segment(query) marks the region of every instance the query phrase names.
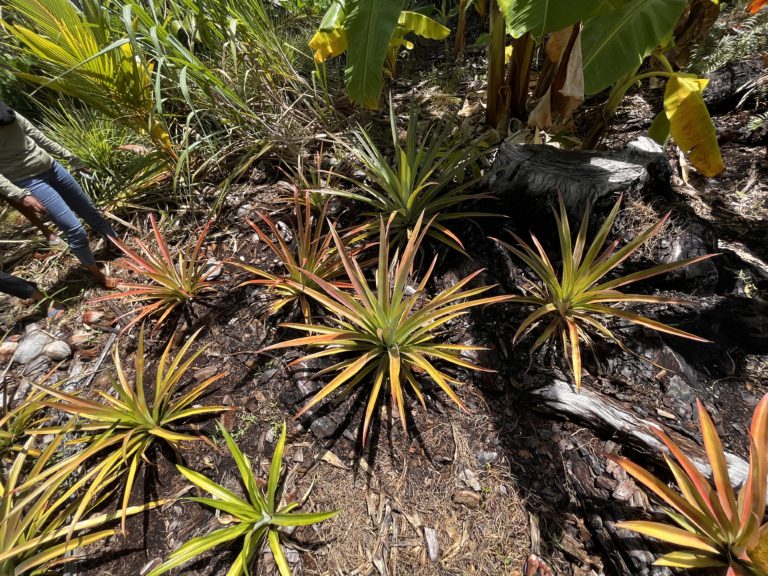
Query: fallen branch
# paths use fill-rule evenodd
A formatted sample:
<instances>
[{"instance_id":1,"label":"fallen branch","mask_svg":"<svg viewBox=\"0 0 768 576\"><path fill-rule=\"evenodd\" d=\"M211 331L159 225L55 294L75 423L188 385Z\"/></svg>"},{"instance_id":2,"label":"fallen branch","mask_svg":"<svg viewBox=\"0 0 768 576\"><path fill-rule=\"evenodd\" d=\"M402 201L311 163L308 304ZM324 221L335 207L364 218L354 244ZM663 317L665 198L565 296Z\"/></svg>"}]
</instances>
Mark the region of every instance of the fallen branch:
<instances>
[{"instance_id":1,"label":"fallen branch","mask_svg":"<svg viewBox=\"0 0 768 576\"><path fill-rule=\"evenodd\" d=\"M691 459L699 471L711 478L711 470L704 449L688 438L654 421L640 418L631 412L629 405L594 391L584 388L577 394L569 383L554 379L550 384L526 393L531 400L531 407L539 412L561 416L585 425L590 428L607 432L627 442L634 448L661 463L660 455L666 450L652 429L658 427L665 431ZM748 473L748 462L735 455L726 452L726 461L733 486L739 488L746 480Z\"/></svg>"}]
</instances>

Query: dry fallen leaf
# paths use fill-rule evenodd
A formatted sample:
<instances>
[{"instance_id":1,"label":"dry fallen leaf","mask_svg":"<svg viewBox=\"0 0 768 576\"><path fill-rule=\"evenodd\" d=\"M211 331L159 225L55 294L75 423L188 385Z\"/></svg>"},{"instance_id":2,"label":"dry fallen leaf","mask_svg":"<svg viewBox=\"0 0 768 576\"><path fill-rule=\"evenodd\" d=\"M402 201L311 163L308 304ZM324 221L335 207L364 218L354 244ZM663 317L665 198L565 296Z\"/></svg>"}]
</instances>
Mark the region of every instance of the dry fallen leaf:
<instances>
[{"instance_id":1,"label":"dry fallen leaf","mask_svg":"<svg viewBox=\"0 0 768 576\"><path fill-rule=\"evenodd\" d=\"M338 456L329 450L325 450L320 457L320 461L321 460L335 467L346 470L348 469L346 465L342 462Z\"/></svg>"}]
</instances>

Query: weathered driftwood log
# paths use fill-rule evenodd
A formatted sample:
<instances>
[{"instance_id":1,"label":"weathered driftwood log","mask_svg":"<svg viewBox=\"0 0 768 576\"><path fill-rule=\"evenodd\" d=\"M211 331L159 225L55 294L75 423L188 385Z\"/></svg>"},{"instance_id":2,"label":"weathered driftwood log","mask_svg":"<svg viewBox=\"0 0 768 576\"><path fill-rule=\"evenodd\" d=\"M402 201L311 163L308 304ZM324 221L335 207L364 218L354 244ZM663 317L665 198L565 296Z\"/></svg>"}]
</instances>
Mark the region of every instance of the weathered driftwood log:
<instances>
[{"instance_id":1,"label":"weathered driftwood log","mask_svg":"<svg viewBox=\"0 0 768 576\"><path fill-rule=\"evenodd\" d=\"M671 169L660 147L648 138L642 137L628 145L624 151L566 151L551 146L503 143L484 181L489 192L499 200L493 209L513 217L525 214L527 221L533 224L541 217L550 222L548 204L561 193L569 212L575 215L581 214L588 203L596 204L603 198L614 197L616 193L661 191L669 189Z\"/></svg>"},{"instance_id":2,"label":"weathered driftwood log","mask_svg":"<svg viewBox=\"0 0 768 576\"><path fill-rule=\"evenodd\" d=\"M582 389L579 393L575 392L570 384L559 380L552 380L549 385L527 392L527 396L532 400L531 407L538 411L565 417L599 431L607 432L630 444L632 448L660 461L660 455L664 447L652 430L654 426L663 429L681 448L691 459L695 466L705 475L711 476L711 470L704 451L701 447L689 439L655 422L641 418L632 413L630 408L627 404L588 389ZM747 478L748 463L736 455L725 453L730 477L735 487L740 487Z\"/></svg>"}]
</instances>

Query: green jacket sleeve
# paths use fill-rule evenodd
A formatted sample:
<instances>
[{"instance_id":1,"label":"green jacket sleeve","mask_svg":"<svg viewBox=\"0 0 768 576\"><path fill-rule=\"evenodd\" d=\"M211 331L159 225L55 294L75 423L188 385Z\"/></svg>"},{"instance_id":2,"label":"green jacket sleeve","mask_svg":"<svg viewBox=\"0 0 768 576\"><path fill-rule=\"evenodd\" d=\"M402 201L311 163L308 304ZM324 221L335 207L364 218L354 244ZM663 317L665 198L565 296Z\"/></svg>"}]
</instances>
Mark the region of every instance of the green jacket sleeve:
<instances>
[{"instance_id":1,"label":"green jacket sleeve","mask_svg":"<svg viewBox=\"0 0 768 576\"><path fill-rule=\"evenodd\" d=\"M23 198L29 194L29 192L15 185L0 173L0 195L1 195L11 200L15 200L20 202Z\"/></svg>"},{"instance_id":2,"label":"green jacket sleeve","mask_svg":"<svg viewBox=\"0 0 768 576\"><path fill-rule=\"evenodd\" d=\"M77 160L77 157L71 152L62 146L51 140L35 127L24 117L17 113L17 120L21 125L25 133L37 143L42 148L51 155L65 160L70 163Z\"/></svg>"}]
</instances>

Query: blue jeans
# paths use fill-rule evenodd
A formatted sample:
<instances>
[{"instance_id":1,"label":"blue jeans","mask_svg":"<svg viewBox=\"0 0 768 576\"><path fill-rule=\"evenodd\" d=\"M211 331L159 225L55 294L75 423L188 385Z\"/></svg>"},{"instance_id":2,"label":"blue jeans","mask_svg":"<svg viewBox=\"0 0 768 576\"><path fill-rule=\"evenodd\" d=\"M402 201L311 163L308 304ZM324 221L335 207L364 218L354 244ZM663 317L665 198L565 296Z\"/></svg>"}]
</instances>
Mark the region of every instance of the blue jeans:
<instances>
[{"instance_id":1,"label":"blue jeans","mask_svg":"<svg viewBox=\"0 0 768 576\"><path fill-rule=\"evenodd\" d=\"M87 235L78 217L82 218L99 236L116 236L115 232L102 216L76 181L58 162L55 161L51 169L34 177L15 182L15 185L28 191L43 204L51 220L63 234L72 252L84 266L88 266L97 263L90 249Z\"/></svg>"},{"instance_id":2,"label":"blue jeans","mask_svg":"<svg viewBox=\"0 0 768 576\"><path fill-rule=\"evenodd\" d=\"M22 299L31 298L33 294L38 290L37 285L33 283L16 276L0 272L0 291Z\"/></svg>"}]
</instances>

